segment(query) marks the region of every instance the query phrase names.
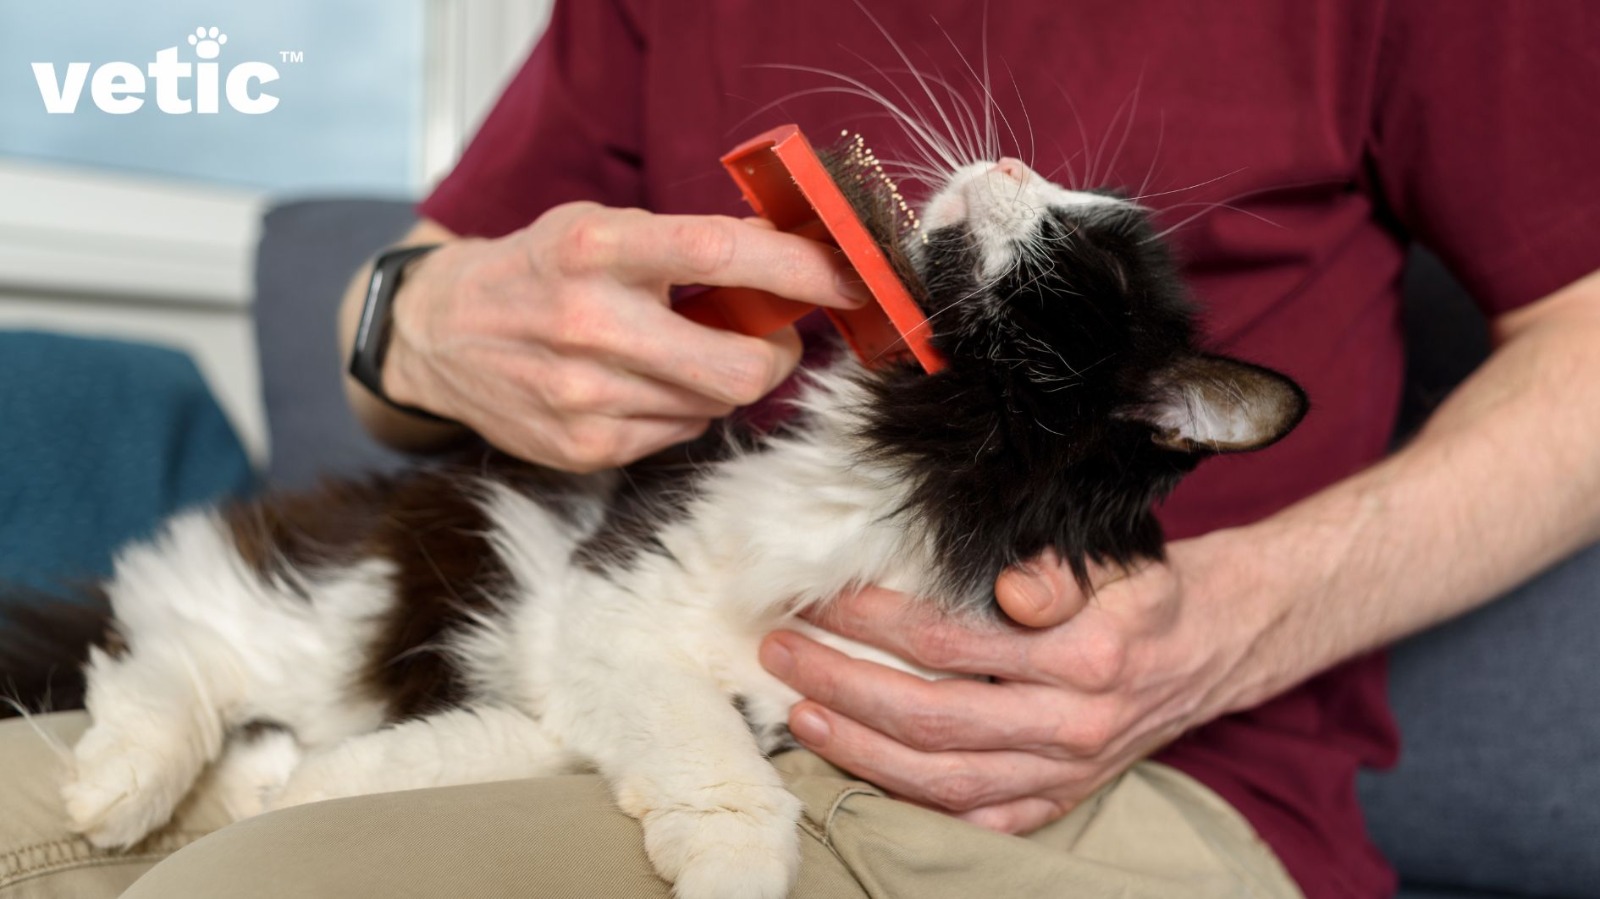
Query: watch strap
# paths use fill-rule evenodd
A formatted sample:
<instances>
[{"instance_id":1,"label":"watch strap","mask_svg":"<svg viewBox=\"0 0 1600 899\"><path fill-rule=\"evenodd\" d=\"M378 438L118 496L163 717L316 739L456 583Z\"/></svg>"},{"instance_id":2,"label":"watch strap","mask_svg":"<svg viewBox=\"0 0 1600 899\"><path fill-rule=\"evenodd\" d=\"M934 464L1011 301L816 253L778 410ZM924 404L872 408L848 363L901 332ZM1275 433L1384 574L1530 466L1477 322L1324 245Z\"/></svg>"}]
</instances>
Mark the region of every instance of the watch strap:
<instances>
[{"instance_id":1,"label":"watch strap","mask_svg":"<svg viewBox=\"0 0 1600 899\"><path fill-rule=\"evenodd\" d=\"M348 365L348 372L372 394L391 407L416 417L437 422L446 422L450 420L416 407L397 402L386 393L382 385L383 367L392 338L394 301L400 287L408 264L438 248L439 244L393 248L379 255L375 260Z\"/></svg>"}]
</instances>

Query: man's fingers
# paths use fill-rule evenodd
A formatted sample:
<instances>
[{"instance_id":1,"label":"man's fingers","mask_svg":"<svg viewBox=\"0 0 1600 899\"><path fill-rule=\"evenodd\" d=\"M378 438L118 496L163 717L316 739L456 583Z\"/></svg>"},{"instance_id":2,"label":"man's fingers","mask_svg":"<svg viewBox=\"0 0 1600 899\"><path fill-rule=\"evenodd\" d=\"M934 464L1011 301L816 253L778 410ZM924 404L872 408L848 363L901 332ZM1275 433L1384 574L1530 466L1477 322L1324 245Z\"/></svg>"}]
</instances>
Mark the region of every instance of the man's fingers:
<instances>
[{"instance_id":1,"label":"man's fingers","mask_svg":"<svg viewBox=\"0 0 1600 899\"><path fill-rule=\"evenodd\" d=\"M1060 560L1054 550L1046 550L1035 559L1002 572L996 583L996 598L1003 611L1018 624L1034 628L1050 628L1066 622L1083 610L1094 593L1130 576L1130 572L1119 567L1102 565L1091 561L1087 563L1088 590L1078 582L1069 565Z\"/></svg>"},{"instance_id":2,"label":"man's fingers","mask_svg":"<svg viewBox=\"0 0 1600 899\"><path fill-rule=\"evenodd\" d=\"M1019 624L1034 628L1054 627L1068 620L1082 610L1087 602L1087 594L1077 582L1069 568L1058 560L1054 553L1048 551L1032 562L1008 569L1001 574L996 583L996 599L1006 615ZM1106 574L1102 569L1091 569L1091 582L1098 584Z\"/></svg>"},{"instance_id":3,"label":"man's fingers","mask_svg":"<svg viewBox=\"0 0 1600 899\"><path fill-rule=\"evenodd\" d=\"M613 219L587 227L626 229L626 234L590 236L607 254L612 272L622 281L648 286L687 284L755 288L786 298L829 307L848 309L860 307L869 298L840 252L824 244L729 217L654 215L625 221Z\"/></svg>"},{"instance_id":4,"label":"man's fingers","mask_svg":"<svg viewBox=\"0 0 1600 899\"><path fill-rule=\"evenodd\" d=\"M620 419L637 417L664 419L712 419L726 416L734 410L734 405L683 387L595 360L579 357L566 360L558 377L540 377L544 369L530 368L522 373L524 384L553 412L566 416L595 416Z\"/></svg>"},{"instance_id":5,"label":"man's fingers","mask_svg":"<svg viewBox=\"0 0 1600 899\"><path fill-rule=\"evenodd\" d=\"M1027 834L1056 820L1072 810L1066 802L1041 796L1030 796L962 812L955 816L967 822L996 832L1016 835Z\"/></svg>"},{"instance_id":6,"label":"man's fingers","mask_svg":"<svg viewBox=\"0 0 1600 899\"><path fill-rule=\"evenodd\" d=\"M750 337L699 325L663 307L641 304L635 307L639 326L631 332L635 341L631 346L613 348L606 355L607 361L652 379L672 384L732 406L744 406L755 402L782 382L798 364L802 346L793 328L787 328L766 337Z\"/></svg>"},{"instance_id":7,"label":"man's fingers","mask_svg":"<svg viewBox=\"0 0 1600 899\"><path fill-rule=\"evenodd\" d=\"M840 596L812 618L822 628L887 650L895 655L939 671L990 676L1010 680L1036 680L1051 669L1048 654L1055 636L1053 631L1027 630L999 622L990 624L946 615L910 603L905 595L874 587Z\"/></svg>"},{"instance_id":8,"label":"man's fingers","mask_svg":"<svg viewBox=\"0 0 1600 899\"><path fill-rule=\"evenodd\" d=\"M608 401L603 408L594 410L599 414L622 418L642 417L676 419L715 419L725 417L734 411L735 405L674 385L623 371L622 383L615 396Z\"/></svg>"},{"instance_id":9,"label":"man's fingers","mask_svg":"<svg viewBox=\"0 0 1600 899\"><path fill-rule=\"evenodd\" d=\"M918 803L952 811L965 811L1030 795L1061 784L1065 763L1017 751L924 753L911 748L844 715L829 710L813 702L801 702L790 712L790 730L802 745L853 774Z\"/></svg>"},{"instance_id":10,"label":"man's fingers","mask_svg":"<svg viewBox=\"0 0 1600 899\"><path fill-rule=\"evenodd\" d=\"M1033 685L1015 684L998 685L960 678L933 681L844 654L792 632L780 631L768 636L761 646L761 662L774 674L807 697L858 721L865 721L905 745L924 751L1011 749L1042 752L1055 752L1056 714L1042 706L1046 699Z\"/></svg>"},{"instance_id":11,"label":"man's fingers","mask_svg":"<svg viewBox=\"0 0 1600 899\"><path fill-rule=\"evenodd\" d=\"M696 438L705 433L710 424L709 420L698 418L636 418L625 419L618 428L621 434L620 447L609 464L599 467L614 467Z\"/></svg>"},{"instance_id":12,"label":"man's fingers","mask_svg":"<svg viewBox=\"0 0 1600 899\"><path fill-rule=\"evenodd\" d=\"M673 445L692 440L705 432L709 424L707 419L655 419L647 418L613 419L597 416L583 418L553 429L547 423L529 422L501 416L487 420L480 430L490 443L529 458L546 458L563 470L582 473L617 467Z\"/></svg>"}]
</instances>

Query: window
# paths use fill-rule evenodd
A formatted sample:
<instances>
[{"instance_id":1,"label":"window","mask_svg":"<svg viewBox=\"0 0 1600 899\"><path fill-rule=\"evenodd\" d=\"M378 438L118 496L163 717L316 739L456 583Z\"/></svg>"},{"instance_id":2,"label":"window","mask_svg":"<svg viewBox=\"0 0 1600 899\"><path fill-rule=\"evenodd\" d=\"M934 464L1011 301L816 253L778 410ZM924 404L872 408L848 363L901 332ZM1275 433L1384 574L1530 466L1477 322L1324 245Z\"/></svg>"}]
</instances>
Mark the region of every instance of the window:
<instances>
[{"instance_id":1,"label":"window","mask_svg":"<svg viewBox=\"0 0 1600 899\"><path fill-rule=\"evenodd\" d=\"M0 328L44 328L158 342L187 349L196 359L258 461L265 457L266 441L250 316L252 263L261 212L275 202L321 195L416 197L445 170L545 23L551 0L262 0L222 3L211 0L0 0ZM159 81L147 68L170 48L177 64L216 64L216 114L162 112ZM142 107L126 114L103 113L94 103L93 72L108 62L146 83ZM251 115L230 108L225 81L249 63L271 66L279 76L269 84L247 84L251 95L264 91L280 101L268 114ZM46 94L72 93L70 63L86 63L73 114L48 113L32 64L48 67ZM198 67L167 98L198 104Z\"/></svg>"},{"instance_id":2,"label":"window","mask_svg":"<svg viewBox=\"0 0 1600 899\"><path fill-rule=\"evenodd\" d=\"M0 156L177 178L279 193L318 192L414 194L421 188L426 0L279 0L275 2L217 4L208 0L112 3L100 0L6 3L0 22ZM155 84L147 85L142 108L122 116L101 111L92 103L92 76L86 80L74 114L47 113L31 63L53 65L52 89L68 78L68 64L127 62L143 71L163 49L176 48L179 63L202 62L189 40L198 28L219 28L216 58L220 82L239 63L259 61L276 67L281 77L256 89L278 96L281 103L267 115L249 115L233 110L223 96L216 114L171 115L157 108ZM179 96L194 100L198 70L180 83Z\"/></svg>"}]
</instances>

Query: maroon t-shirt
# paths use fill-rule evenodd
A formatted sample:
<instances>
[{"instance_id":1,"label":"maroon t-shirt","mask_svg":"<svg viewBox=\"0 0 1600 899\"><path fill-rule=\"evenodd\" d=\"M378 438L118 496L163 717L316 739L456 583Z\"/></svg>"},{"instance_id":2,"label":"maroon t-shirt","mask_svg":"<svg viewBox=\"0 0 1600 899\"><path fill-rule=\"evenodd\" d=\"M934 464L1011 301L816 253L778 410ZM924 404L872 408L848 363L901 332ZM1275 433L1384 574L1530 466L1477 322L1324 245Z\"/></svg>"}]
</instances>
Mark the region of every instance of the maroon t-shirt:
<instances>
[{"instance_id":1,"label":"maroon t-shirt","mask_svg":"<svg viewBox=\"0 0 1600 899\"><path fill-rule=\"evenodd\" d=\"M1528 303L1600 266L1600 153L1592 93L1600 84L1596 9L1587 0L1505 3L1498 0L1148 0L975 3L964 0L871 2L872 13L920 70L936 74L977 107L985 52L1006 150L1060 181L1129 188L1168 226L1201 306L1210 345L1292 375L1310 394L1313 411L1295 433L1268 451L1206 462L1165 505L1160 516L1175 539L1259 519L1381 458L1391 436L1403 370L1398 279L1408 241L1421 241L1440 255L1492 315ZM729 0L583 0L558 4L551 27L453 172L422 205L421 212L459 233L493 236L519 229L553 204L581 199L670 213L746 213L717 161L726 148L769 127L792 121L821 143L847 128L861 131L880 157L916 160L919 152L881 108L858 97L819 91L839 82L785 65L845 73L913 106L945 132L887 39L852 0L763 3ZM1393 892L1393 874L1367 839L1353 787L1357 767L1391 765L1399 747L1385 697L1384 659L1371 655L1327 672L1273 702L1193 731L1158 756L1212 787L1248 817L1310 897L1371 897Z\"/></svg>"}]
</instances>

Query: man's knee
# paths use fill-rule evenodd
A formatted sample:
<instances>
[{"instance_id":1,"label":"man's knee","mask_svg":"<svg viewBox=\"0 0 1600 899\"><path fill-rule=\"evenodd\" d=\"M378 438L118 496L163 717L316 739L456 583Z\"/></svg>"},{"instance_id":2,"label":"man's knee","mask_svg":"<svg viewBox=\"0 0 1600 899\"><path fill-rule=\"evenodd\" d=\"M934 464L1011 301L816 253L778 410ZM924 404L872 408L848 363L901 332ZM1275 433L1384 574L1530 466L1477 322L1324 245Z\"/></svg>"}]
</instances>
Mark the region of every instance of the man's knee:
<instances>
[{"instance_id":1,"label":"man's knee","mask_svg":"<svg viewBox=\"0 0 1600 899\"><path fill-rule=\"evenodd\" d=\"M637 824L614 808L598 778L573 777L474 785L357 797L292 808L236 823L198 841L159 864L126 894L127 899L263 899L287 896L327 899L367 896L568 895L669 896L667 886L655 878L644 857Z\"/></svg>"}]
</instances>

